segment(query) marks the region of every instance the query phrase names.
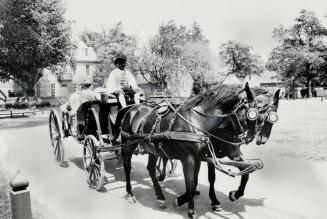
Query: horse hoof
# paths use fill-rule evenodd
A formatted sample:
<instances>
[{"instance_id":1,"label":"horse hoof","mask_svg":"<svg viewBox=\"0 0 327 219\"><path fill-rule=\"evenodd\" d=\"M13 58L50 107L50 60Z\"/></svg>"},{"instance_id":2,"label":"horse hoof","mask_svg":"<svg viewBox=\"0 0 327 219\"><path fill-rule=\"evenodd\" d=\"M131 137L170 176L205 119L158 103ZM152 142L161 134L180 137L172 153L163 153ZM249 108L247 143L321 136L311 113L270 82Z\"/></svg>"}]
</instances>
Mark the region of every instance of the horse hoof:
<instances>
[{"instance_id":1,"label":"horse hoof","mask_svg":"<svg viewBox=\"0 0 327 219\"><path fill-rule=\"evenodd\" d=\"M200 191L198 187L197 186L194 192L194 195L200 195Z\"/></svg>"},{"instance_id":2,"label":"horse hoof","mask_svg":"<svg viewBox=\"0 0 327 219\"><path fill-rule=\"evenodd\" d=\"M188 218L191 219L198 219L198 217L195 211L191 210L193 211L189 211L188 214Z\"/></svg>"},{"instance_id":3,"label":"horse hoof","mask_svg":"<svg viewBox=\"0 0 327 219\"><path fill-rule=\"evenodd\" d=\"M128 194L127 193L126 198L129 203L136 203L136 200L134 196L130 194Z\"/></svg>"},{"instance_id":4,"label":"horse hoof","mask_svg":"<svg viewBox=\"0 0 327 219\"><path fill-rule=\"evenodd\" d=\"M166 200L161 200L157 199L157 203L159 208L166 208Z\"/></svg>"},{"instance_id":5,"label":"horse hoof","mask_svg":"<svg viewBox=\"0 0 327 219\"><path fill-rule=\"evenodd\" d=\"M232 201L236 201L237 199L235 195L236 195L236 191L231 191L229 194L229 199Z\"/></svg>"},{"instance_id":6,"label":"horse hoof","mask_svg":"<svg viewBox=\"0 0 327 219\"><path fill-rule=\"evenodd\" d=\"M213 211L216 212L222 211L222 208L220 204L218 205L213 205L212 208Z\"/></svg>"},{"instance_id":7,"label":"horse hoof","mask_svg":"<svg viewBox=\"0 0 327 219\"><path fill-rule=\"evenodd\" d=\"M164 181L165 177L166 176L159 175L157 178L158 181L160 182Z\"/></svg>"}]
</instances>

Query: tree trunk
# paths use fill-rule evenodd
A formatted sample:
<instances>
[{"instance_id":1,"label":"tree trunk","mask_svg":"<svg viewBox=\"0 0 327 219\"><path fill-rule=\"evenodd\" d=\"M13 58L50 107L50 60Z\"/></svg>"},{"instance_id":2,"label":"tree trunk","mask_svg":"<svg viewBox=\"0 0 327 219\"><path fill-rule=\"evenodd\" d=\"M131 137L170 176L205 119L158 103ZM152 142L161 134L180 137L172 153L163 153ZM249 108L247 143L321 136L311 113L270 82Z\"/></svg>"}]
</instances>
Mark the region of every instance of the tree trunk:
<instances>
[{"instance_id":1,"label":"tree trunk","mask_svg":"<svg viewBox=\"0 0 327 219\"><path fill-rule=\"evenodd\" d=\"M26 91L26 95L29 96L35 96L35 83L33 82L28 82L28 86Z\"/></svg>"},{"instance_id":2,"label":"tree trunk","mask_svg":"<svg viewBox=\"0 0 327 219\"><path fill-rule=\"evenodd\" d=\"M308 93L308 98L311 98L312 96L312 82L309 78L307 85Z\"/></svg>"},{"instance_id":3,"label":"tree trunk","mask_svg":"<svg viewBox=\"0 0 327 219\"><path fill-rule=\"evenodd\" d=\"M311 78L310 69L311 64L307 63L306 66L307 81L308 97L309 98L313 97L312 96L311 84L312 84Z\"/></svg>"}]
</instances>

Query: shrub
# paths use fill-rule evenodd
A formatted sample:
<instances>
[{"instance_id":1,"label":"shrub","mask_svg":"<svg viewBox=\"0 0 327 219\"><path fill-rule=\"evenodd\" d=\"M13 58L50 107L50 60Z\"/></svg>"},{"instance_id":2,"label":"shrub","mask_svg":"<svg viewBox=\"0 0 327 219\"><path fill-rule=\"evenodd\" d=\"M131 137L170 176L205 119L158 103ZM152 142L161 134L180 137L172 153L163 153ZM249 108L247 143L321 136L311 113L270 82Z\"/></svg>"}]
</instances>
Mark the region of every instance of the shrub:
<instances>
[{"instance_id":1,"label":"shrub","mask_svg":"<svg viewBox=\"0 0 327 219\"><path fill-rule=\"evenodd\" d=\"M6 109L11 109L13 106L13 104L11 103L6 103L5 106Z\"/></svg>"}]
</instances>

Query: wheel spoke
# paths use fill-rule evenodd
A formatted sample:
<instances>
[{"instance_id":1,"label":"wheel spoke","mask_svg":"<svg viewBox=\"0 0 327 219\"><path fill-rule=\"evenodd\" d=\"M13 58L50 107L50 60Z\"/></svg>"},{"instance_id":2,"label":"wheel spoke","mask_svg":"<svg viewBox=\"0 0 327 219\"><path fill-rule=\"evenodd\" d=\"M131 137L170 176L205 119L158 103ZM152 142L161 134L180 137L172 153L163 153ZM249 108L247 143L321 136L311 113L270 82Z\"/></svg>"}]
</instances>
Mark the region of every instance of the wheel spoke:
<instances>
[{"instance_id":1,"label":"wheel spoke","mask_svg":"<svg viewBox=\"0 0 327 219\"><path fill-rule=\"evenodd\" d=\"M56 141L54 152L55 156L56 154L58 149L59 141L60 140L56 140Z\"/></svg>"}]
</instances>

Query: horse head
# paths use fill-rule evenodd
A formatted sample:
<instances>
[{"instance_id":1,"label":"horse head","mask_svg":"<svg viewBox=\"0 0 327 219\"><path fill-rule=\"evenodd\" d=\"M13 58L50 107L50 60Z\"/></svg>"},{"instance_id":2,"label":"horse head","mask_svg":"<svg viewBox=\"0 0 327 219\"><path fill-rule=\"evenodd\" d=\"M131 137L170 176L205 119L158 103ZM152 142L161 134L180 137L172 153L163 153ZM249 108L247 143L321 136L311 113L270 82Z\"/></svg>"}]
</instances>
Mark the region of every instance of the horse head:
<instances>
[{"instance_id":1,"label":"horse head","mask_svg":"<svg viewBox=\"0 0 327 219\"><path fill-rule=\"evenodd\" d=\"M256 143L257 145L264 144L266 143L270 136L273 125L275 123L278 121L278 116L277 112L279 103L279 94L280 90L277 90L274 95L272 99L270 98L266 95L262 94L263 95L258 95L257 98L259 109L259 116L257 122L257 133Z\"/></svg>"}]
</instances>

